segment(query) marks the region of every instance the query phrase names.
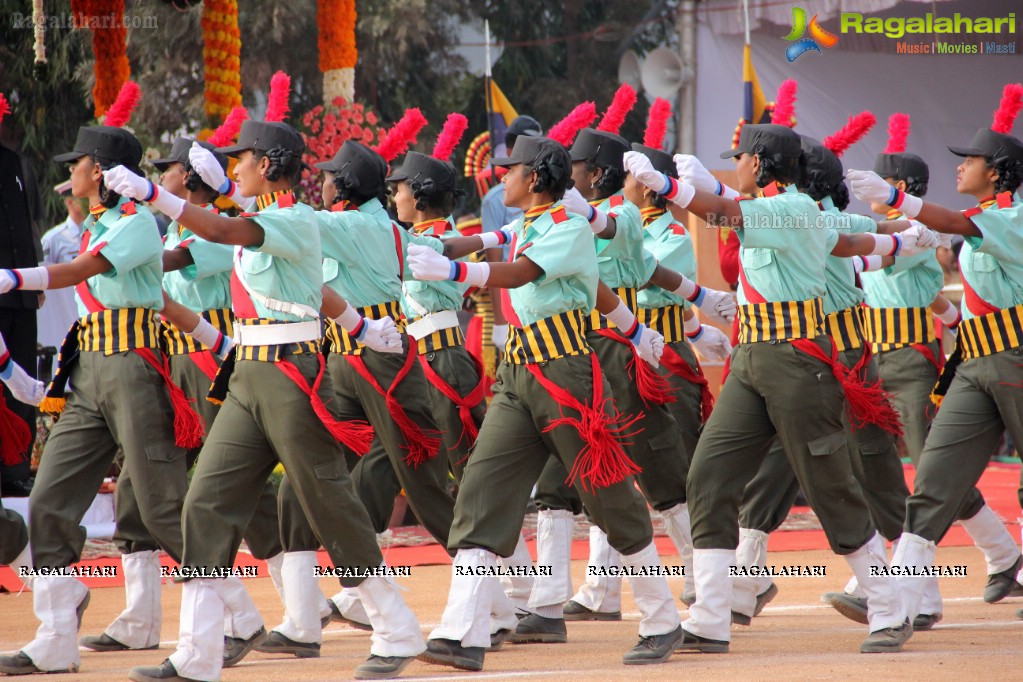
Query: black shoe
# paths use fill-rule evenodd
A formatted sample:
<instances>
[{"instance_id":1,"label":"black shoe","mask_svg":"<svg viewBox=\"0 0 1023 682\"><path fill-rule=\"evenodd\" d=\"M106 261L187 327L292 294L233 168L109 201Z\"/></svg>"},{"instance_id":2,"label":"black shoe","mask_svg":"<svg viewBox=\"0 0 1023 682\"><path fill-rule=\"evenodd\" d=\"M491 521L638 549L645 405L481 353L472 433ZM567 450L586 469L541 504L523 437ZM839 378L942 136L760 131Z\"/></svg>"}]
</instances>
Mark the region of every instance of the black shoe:
<instances>
[{"instance_id":1,"label":"black shoe","mask_svg":"<svg viewBox=\"0 0 1023 682\"><path fill-rule=\"evenodd\" d=\"M354 679L388 679L396 677L413 661L415 657L384 657L372 655L366 661L355 668L353 675Z\"/></svg>"},{"instance_id":2,"label":"black shoe","mask_svg":"<svg viewBox=\"0 0 1023 682\"><path fill-rule=\"evenodd\" d=\"M601 612L593 610L573 600L569 600L564 607L564 620L569 621L622 621L622 616L621 611L607 612Z\"/></svg>"},{"instance_id":3,"label":"black shoe","mask_svg":"<svg viewBox=\"0 0 1023 682\"><path fill-rule=\"evenodd\" d=\"M84 636L79 639L80 646L96 652L128 651L132 650L154 650L158 648L158 644L138 649L134 649L116 640L104 633L100 635L94 635Z\"/></svg>"},{"instance_id":4,"label":"black shoe","mask_svg":"<svg viewBox=\"0 0 1023 682\"><path fill-rule=\"evenodd\" d=\"M983 596L983 600L988 603L995 603L1010 595L1017 583L1016 577L1023 563L1023 555L1021 555L1009 569L996 574L989 575Z\"/></svg>"},{"instance_id":5,"label":"black shoe","mask_svg":"<svg viewBox=\"0 0 1023 682\"><path fill-rule=\"evenodd\" d=\"M731 623L737 625L743 626L747 626L751 625L752 617L735 611L731 611Z\"/></svg>"},{"instance_id":6,"label":"black shoe","mask_svg":"<svg viewBox=\"0 0 1023 682\"><path fill-rule=\"evenodd\" d=\"M180 676L169 659L165 659L163 663L159 666L143 666L132 668L129 674L129 679L135 682L198 682L192 678L187 678Z\"/></svg>"},{"instance_id":7,"label":"black shoe","mask_svg":"<svg viewBox=\"0 0 1023 682\"><path fill-rule=\"evenodd\" d=\"M908 619L900 626L871 632L866 640L861 644L860 653L895 653L901 651L904 645L912 636L914 628Z\"/></svg>"},{"instance_id":8,"label":"black shoe","mask_svg":"<svg viewBox=\"0 0 1023 682\"><path fill-rule=\"evenodd\" d=\"M933 614L919 614L913 621L913 631L916 632L929 630L933 628L933 626L942 620L942 613L940 612Z\"/></svg>"},{"instance_id":9,"label":"black shoe","mask_svg":"<svg viewBox=\"0 0 1023 682\"><path fill-rule=\"evenodd\" d=\"M567 643L567 630L564 619L546 618L533 613L520 620L515 631L509 639L514 643Z\"/></svg>"},{"instance_id":10,"label":"black shoe","mask_svg":"<svg viewBox=\"0 0 1023 682\"><path fill-rule=\"evenodd\" d=\"M674 651L676 646L683 638L681 625L667 634L643 637L641 636L637 645L624 655L623 660L624 665L637 665L662 663L669 659Z\"/></svg>"},{"instance_id":11,"label":"black shoe","mask_svg":"<svg viewBox=\"0 0 1023 682\"><path fill-rule=\"evenodd\" d=\"M448 666L463 670L474 671L482 671L485 654L483 647L463 647L458 641L443 639L429 639L426 651L418 656L418 659L425 662Z\"/></svg>"},{"instance_id":12,"label":"black shoe","mask_svg":"<svg viewBox=\"0 0 1023 682\"><path fill-rule=\"evenodd\" d=\"M695 593L683 593L679 595L680 601L685 604L687 608L692 607L696 601L696 597Z\"/></svg>"},{"instance_id":13,"label":"black shoe","mask_svg":"<svg viewBox=\"0 0 1023 682\"><path fill-rule=\"evenodd\" d=\"M255 647L261 643L267 636L266 628L261 626L259 630L249 638L245 639L224 636L223 667L232 667L238 663Z\"/></svg>"},{"instance_id":14,"label":"black shoe","mask_svg":"<svg viewBox=\"0 0 1023 682\"><path fill-rule=\"evenodd\" d=\"M13 481L3 480L0 484L0 496L5 497L29 497L34 484L34 478L29 478Z\"/></svg>"},{"instance_id":15,"label":"black shoe","mask_svg":"<svg viewBox=\"0 0 1023 682\"><path fill-rule=\"evenodd\" d=\"M862 624L868 624L868 616L867 599L843 592L839 593L832 592L823 594L821 600L829 604L842 615L849 619Z\"/></svg>"},{"instance_id":16,"label":"black shoe","mask_svg":"<svg viewBox=\"0 0 1023 682\"><path fill-rule=\"evenodd\" d=\"M703 653L727 653L729 649L729 641L715 640L698 636L687 631L682 628L682 640L676 644L675 650L681 652L686 652L693 651Z\"/></svg>"},{"instance_id":17,"label":"black shoe","mask_svg":"<svg viewBox=\"0 0 1023 682\"><path fill-rule=\"evenodd\" d=\"M333 601L333 600L328 599L329 606L331 611L329 618L330 621L338 622L347 624L356 629L372 632L373 630L372 626L346 617L341 613L339 609Z\"/></svg>"},{"instance_id":18,"label":"black shoe","mask_svg":"<svg viewBox=\"0 0 1023 682\"><path fill-rule=\"evenodd\" d=\"M755 617L761 613L767 604L771 602L778 595L778 587L772 582L768 588L757 596L756 600L756 604L753 615Z\"/></svg>"},{"instance_id":19,"label":"black shoe","mask_svg":"<svg viewBox=\"0 0 1023 682\"><path fill-rule=\"evenodd\" d=\"M320 657L321 643L306 643L294 641L277 631L272 630L263 641L253 647L256 652L271 654L286 654L293 655L298 658L315 658Z\"/></svg>"},{"instance_id":20,"label":"black shoe","mask_svg":"<svg viewBox=\"0 0 1023 682\"><path fill-rule=\"evenodd\" d=\"M509 639L512 633L511 629L503 628L490 635L490 646L485 650L488 652L499 651L502 647L503 643Z\"/></svg>"},{"instance_id":21,"label":"black shoe","mask_svg":"<svg viewBox=\"0 0 1023 682\"><path fill-rule=\"evenodd\" d=\"M39 669L28 656L19 650L12 654L0 655L0 673L7 675L25 675L37 673L52 672ZM78 666L71 666L67 671L51 671L54 672L78 672Z\"/></svg>"}]
</instances>

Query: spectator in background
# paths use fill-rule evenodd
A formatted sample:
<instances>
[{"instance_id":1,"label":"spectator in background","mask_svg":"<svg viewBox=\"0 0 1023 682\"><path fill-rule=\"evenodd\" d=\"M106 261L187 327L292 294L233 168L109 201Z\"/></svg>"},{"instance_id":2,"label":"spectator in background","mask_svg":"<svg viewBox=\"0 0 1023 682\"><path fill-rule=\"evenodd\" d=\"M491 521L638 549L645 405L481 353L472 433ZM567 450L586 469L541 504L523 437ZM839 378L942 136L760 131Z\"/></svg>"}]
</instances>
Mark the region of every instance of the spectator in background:
<instances>
[{"instance_id":1,"label":"spectator in background","mask_svg":"<svg viewBox=\"0 0 1023 682\"><path fill-rule=\"evenodd\" d=\"M36 220L41 213L41 202L35 177L24 158L16 152L0 144L0 269L8 269L38 266L42 254ZM36 375L36 351L37 331L36 312L40 303L39 293L32 291L12 291L0 296L0 333L5 339L12 358L32 376ZM0 467L0 495L7 497L28 496L32 486L30 463L32 446L31 442L18 463ZM35 406L15 401L5 386L3 395L11 409L28 424L34 437L37 411Z\"/></svg>"},{"instance_id":2,"label":"spectator in background","mask_svg":"<svg viewBox=\"0 0 1023 682\"><path fill-rule=\"evenodd\" d=\"M43 265L51 265L70 262L79 254L82 234L82 226L87 215L83 201L72 196L70 192L70 181L66 181L54 187L54 191L62 196L68 217L61 223L48 230L42 237ZM73 286L47 291L37 316L38 330L38 342L41 346L59 348L69 328L78 317Z\"/></svg>"}]
</instances>

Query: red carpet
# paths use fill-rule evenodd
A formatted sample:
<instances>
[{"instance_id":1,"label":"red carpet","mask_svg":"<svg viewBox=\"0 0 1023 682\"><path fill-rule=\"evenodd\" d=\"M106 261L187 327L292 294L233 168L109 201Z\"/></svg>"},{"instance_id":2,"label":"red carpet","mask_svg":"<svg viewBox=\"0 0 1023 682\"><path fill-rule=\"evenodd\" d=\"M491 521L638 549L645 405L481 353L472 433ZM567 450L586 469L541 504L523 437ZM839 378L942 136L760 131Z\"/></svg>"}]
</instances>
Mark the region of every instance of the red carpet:
<instances>
[{"instance_id":1,"label":"red carpet","mask_svg":"<svg viewBox=\"0 0 1023 682\"><path fill-rule=\"evenodd\" d=\"M1020 465L996 464L987 468L978 485L987 502L1004 521L1014 537L1018 538L1020 533L1020 507L1017 494L1020 478ZM436 543L409 547L390 547L383 551L387 564L391 566L407 566L447 564L450 560L446 552ZM828 549L828 544L823 531L818 528L811 530L786 530L772 534L769 541L769 552L821 549ZM962 527L957 524L952 527L941 544L947 546L967 546L973 543ZM20 591L23 585L9 567L0 567L0 591ZM237 566L255 566L259 577L268 577L265 564L246 553L238 553ZM111 578L86 578L82 581L89 587L123 586L123 578L119 575ZM572 549L572 558L584 560L588 558L588 543L584 540L575 540ZM667 556L675 555L675 550L669 538L661 535L655 539L660 554ZM115 566L120 573L120 561L114 557L81 562L78 566ZM914 472L913 467L906 467L906 476L911 489ZM330 561L321 549L319 565L330 566ZM792 514L809 514L809 508L795 507ZM534 557L536 552L535 539L527 542ZM163 556L164 566L175 566L169 557Z\"/></svg>"}]
</instances>

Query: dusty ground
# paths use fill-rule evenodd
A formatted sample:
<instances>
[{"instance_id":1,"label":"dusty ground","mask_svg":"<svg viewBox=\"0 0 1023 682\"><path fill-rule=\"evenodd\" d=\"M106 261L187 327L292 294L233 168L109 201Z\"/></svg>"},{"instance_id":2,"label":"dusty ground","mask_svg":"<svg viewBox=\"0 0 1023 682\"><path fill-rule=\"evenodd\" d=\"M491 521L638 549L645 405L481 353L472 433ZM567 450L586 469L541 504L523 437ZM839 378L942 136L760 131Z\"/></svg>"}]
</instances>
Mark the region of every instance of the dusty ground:
<instances>
[{"instance_id":1,"label":"dusty ground","mask_svg":"<svg viewBox=\"0 0 1023 682\"><path fill-rule=\"evenodd\" d=\"M941 548L935 563L968 565L968 577L940 579L946 601L944 619L933 631L916 634L902 654L869 656L856 653L867 628L847 620L818 602L820 593L841 588L851 573L843 561L825 551L771 553L770 564L826 564L828 577L779 578L780 595L749 628L733 627L732 653L725 655L676 654L666 665L625 668L620 657L635 641L638 616L626 586L624 623L569 623L569 644L549 645L506 645L503 651L488 655L483 673L465 673L415 662L405 672L403 678L425 680L513 679L518 680L658 679L787 681L792 680L1020 680L1022 622L1014 617L1023 600L1013 598L992 606L980 601L985 580L983 560L975 548ZM354 666L368 656L369 635L333 623L325 632L321 659L300 660L254 654L222 675L225 682L288 680L292 682L348 679ZM177 634L180 588L169 583L164 589L164 639L160 651L104 654L83 651L81 672L74 676L46 676L47 682L67 679L79 682L126 679L126 671L134 665L159 663L173 648ZM411 577L398 580L409 589L405 594L427 633L440 617L448 590L450 567L413 567ZM0 650L14 649L31 638L36 626L29 594L0 596ZM85 615L82 633L99 633L123 606L123 590L119 588L93 589L92 604ZM282 609L268 577L245 581L270 626L279 621ZM573 562L574 579L581 582L586 563ZM337 582L324 578L320 586L330 595ZM672 579L672 591L679 593L682 579Z\"/></svg>"}]
</instances>

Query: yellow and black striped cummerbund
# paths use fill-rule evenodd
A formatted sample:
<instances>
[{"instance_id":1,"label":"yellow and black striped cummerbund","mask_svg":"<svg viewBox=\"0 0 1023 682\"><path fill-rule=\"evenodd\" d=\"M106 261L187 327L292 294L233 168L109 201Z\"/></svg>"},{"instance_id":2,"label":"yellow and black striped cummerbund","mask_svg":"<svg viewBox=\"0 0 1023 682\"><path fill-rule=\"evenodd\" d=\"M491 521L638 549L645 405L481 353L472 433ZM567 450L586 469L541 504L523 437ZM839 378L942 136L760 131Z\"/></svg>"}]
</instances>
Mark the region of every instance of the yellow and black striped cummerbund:
<instances>
[{"instance_id":1,"label":"yellow and black striped cummerbund","mask_svg":"<svg viewBox=\"0 0 1023 682\"><path fill-rule=\"evenodd\" d=\"M916 307L914 308L867 308L864 316L865 328L865 337L870 341L873 352L883 352L898 349L914 344L928 344L936 339L931 307Z\"/></svg>"},{"instance_id":2,"label":"yellow and black striped cummerbund","mask_svg":"<svg viewBox=\"0 0 1023 682\"><path fill-rule=\"evenodd\" d=\"M162 334L168 355L178 355L204 351L208 349L188 335L166 320L164 320L161 329ZM233 315L230 308L203 311L200 315L215 328L225 336L233 336Z\"/></svg>"},{"instance_id":3,"label":"yellow and black striped cummerbund","mask_svg":"<svg viewBox=\"0 0 1023 682\"><path fill-rule=\"evenodd\" d=\"M838 353L861 348L863 344L863 333L861 327L861 307L852 307L826 315L824 324L825 332L833 339Z\"/></svg>"},{"instance_id":4,"label":"yellow and black striped cummerbund","mask_svg":"<svg viewBox=\"0 0 1023 682\"><path fill-rule=\"evenodd\" d=\"M752 303L743 304L738 307L739 330L739 343L747 343L804 338L812 339L823 333L823 311L822 298L803 301Z\"/></svg>"},{"instance_id":5,"label":"yellow and black striped cummerbund","mask_svg":"<svg viewBox=\"0 0 1023 682\"><path fill-rule=\"evenodd\" d=\"M436 331L423 338L417 339L417 352L421 355L446 348L461 346L465 345L465 340L464 335L460 326L456 326Z\"/></svg>"},{"instance_id":6,"label":"yellow and black striped cummerbund","mask_svg":"<svg viewBox=\"0 0 1023 682\"><path fill-rule=\"evenodd\" d=\"M680 305L670 305L665 307L655 308L638 308L637 313L638 320L647 327L661 334L664 338L665 343L674 343L685 339L684 328L684 308Z\"/></svg>"},{"instance_id":7,"label":"yellow and black striped cummerbund","mask_svg":"<svg viewBox=\"0 0 1023 682\"><path fill-rule=\"evenodd\" d=\"M591 353L591 349L585 339L585 314L578 309L543 319L520 329L512 325L509 326L509 337L505 347L506 360L513 364L532 364L574 355Z\"/></svg>"},{"instance_id":8,"label":"yellow and black striped cummerbund","mask_svg":"<svg viewBox=\"0 0 1023 682\"><path fill-rule=\"evenodd\" d=\"M326 327L326 340L330 345L331 352L346 355L361 355L365 346L352 338L345 330L332 320L327 320ZM358 308L358 312L365 318L378 319L389 316L393 319L399 331L404 332L405 328L405 321L401 314L399 301L389 301L389 302Z\"/></svg>"},{"instance_id":9,"label":"yellow and black striped cummerbund","mask_svg":"<svg viewBox=\"0 0 1023 682\"><path fill-rule=\"evenodd\" d=\"M988 315L974 317L961 321L958 332L958 345L962 352L964 361L1023 346L1023 303Z\"/></svg>"},{"instance_id":10,"label":"yellow and black striped cummerbund","mask_svg":"<svg viewBox=\"0 0 1023 682\"><path fill-rule=\"evenodd\" d=\"M141 308L125 308L96 312L81 318L78 340L80 350L84 352L101 352L106 355L123 352L139 348L159 348L159 332L154 310Z\"/></svg>"},{"instance_id":11,"label":"yellow and black striped cummerbund","mask_svg":"<svg viewBox=\"0 0 1023 682\"><path fill-rule=\"evenodd\" d=\"M615 292L632 312L635 314L638 308L637 297L637 289L628 287L619 287L614 289ZM589 314L588 321L589 328L594 330L598 329L615 328L615 325L604 318L596 308Z\"/></svg>"},{"instance_id":12,"label":"yellow and black striped cummerbund","mask_svg":"<svg viewBox=\"0 0 1023 682\"><path fill-rule=\"evenodd\" d=\"M235 346L236 360L251 360L263 362L277 362L289 355L312 354L318 353L320 349L320 339L275 345L239 345ZM288 321L260 318L244 318L235 320L234 324L242 326L289 324L294 324Z\"/></svg>"}]
</instances>

